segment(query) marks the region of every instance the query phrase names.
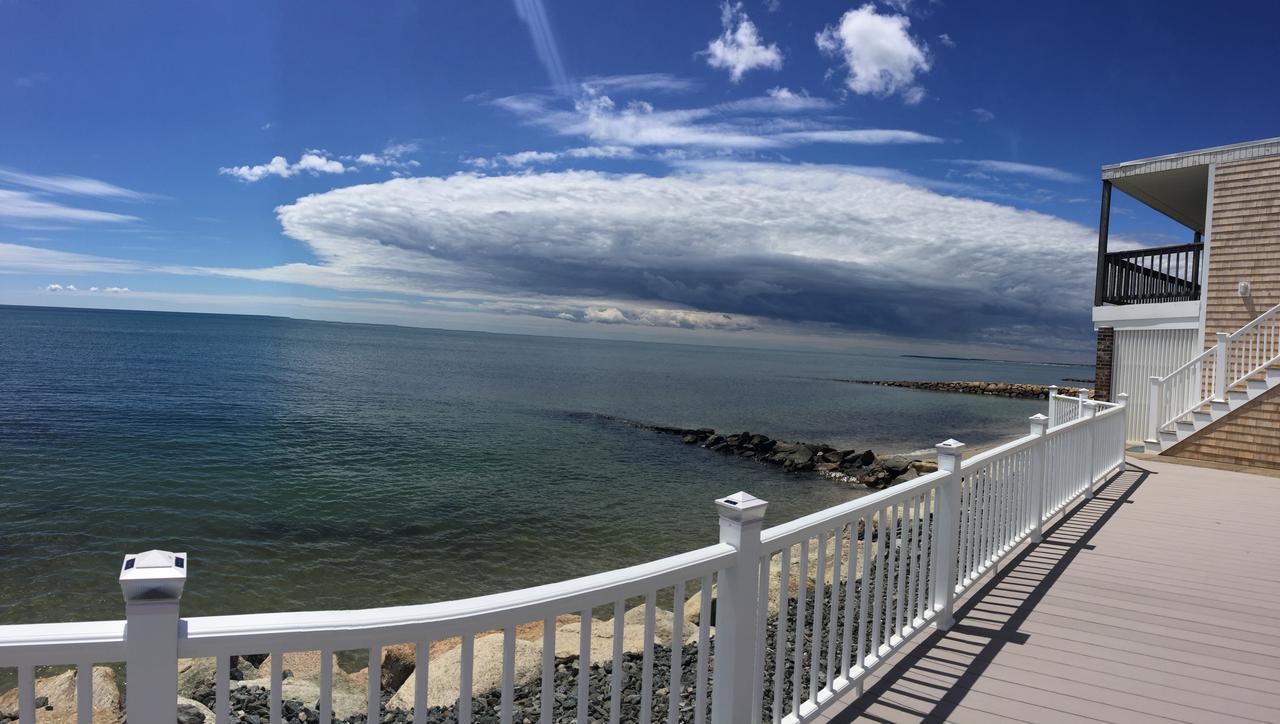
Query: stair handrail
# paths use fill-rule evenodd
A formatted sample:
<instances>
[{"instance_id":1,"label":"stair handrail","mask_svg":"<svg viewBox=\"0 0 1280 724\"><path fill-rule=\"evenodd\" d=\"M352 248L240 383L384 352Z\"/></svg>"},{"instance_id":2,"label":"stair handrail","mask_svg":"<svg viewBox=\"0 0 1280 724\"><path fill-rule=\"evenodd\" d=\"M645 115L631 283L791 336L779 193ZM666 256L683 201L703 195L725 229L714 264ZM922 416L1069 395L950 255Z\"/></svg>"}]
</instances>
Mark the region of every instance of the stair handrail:
<instances>
[{"instance_id":1,"label":"stair handrail","mask_svg":"<svg viewBox=\"0 0 1280 724\"><path fill-rule=\"evenodd\" d=\"M1161 431L1211 401L1225 401L1228 390L1280 360L1280 328L1269 328L1267 339L1257 342L1250 348L1238 343L1247 338L1256 328L1280 315L1279 303L1230 334L1222 332L1217 333L1218 342L1162 377L1150 376L1150 394L1148 402L1148 440L1156 441ZM1174 385L1187 385L1191 391L1198 386L1199 392L1190 396L1190 404L1168 411L1175 404ZM1236 375L1228 374L1232 368L1243 371ZM1251 358L1255 364L1249 367ZM1262 356L1271 351L1270 356Z\"/></svg>"}]
</instances>

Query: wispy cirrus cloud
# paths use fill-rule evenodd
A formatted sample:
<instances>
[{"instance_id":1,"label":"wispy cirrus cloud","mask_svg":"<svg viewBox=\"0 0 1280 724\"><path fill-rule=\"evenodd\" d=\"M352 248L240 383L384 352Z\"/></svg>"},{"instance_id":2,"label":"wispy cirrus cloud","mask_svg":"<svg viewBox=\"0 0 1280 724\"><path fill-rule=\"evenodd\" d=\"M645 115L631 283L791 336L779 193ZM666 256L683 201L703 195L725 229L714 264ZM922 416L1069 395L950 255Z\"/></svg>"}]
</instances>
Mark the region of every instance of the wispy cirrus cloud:
<instances>
[{"instance_id":1,"label":"wispy cirrus cloud","mask_svg":"<svg viewBox=\"0 0 1280 724\"><path fill-rule=\"evenodd\" d=\"M925 98L925 90L916 83L917 76L930 70L931 62L927 45L909 33L911 20L905 15L881 15L873 3L868 3L860 7L846 11L837 23L826 27L816 35L815 40L820 51L840 59L847 72L845 84L855 94L884 97L899 94L907 104L917 104Z\"/></svg>"},{"instance_id":2,"label":"wispy cirrus cloud","mask_svg":"<svg viewBox=\"0 0 1280 724\"><path fill-rule=\"evenodd\" d=\"M741 2L733 3L724 0L721 5L722 33L712 40L702 54L706 56L708 65L714 68L727 70L733 83L739 82L746 73L755 69L781 69L783 62L782 52L775 43L765 44L756 26L747 15Z\"/></svg>"},{"instance_id":3,"label":"wispy cirrus cloud","mask_svg":"<svg viewBox=\"0 0 1280 724\"><path fill-rule=\"evenodd\" d=\"M0 220L48 222L73 222L77 223L94 222L118 223L138 221L138 217L119 213L69 206L40 195L26 191L0 188Z\"/></svg>"},{"instance_id":4,"label":"wispy cirrus cloud","mask_svg":"<svg viewBox=\"0 0 1280 724\"><path fill-rule=\"evenodd\" d=\"M513 0L517 14L529 30L535 52L546 71L553 87L563 93L570 88L570 83L551 24L542 0Z\"/></svg>"},{"instance_id":5,"label":"wispy cirrus cloud","mask_svg":"<svg viewBox=\"0 0 1280 724\"><path fill-rule=\"evenodd\" d=\"M782 121L779 116L830 109L833 105L831 101L776 87L764 96L736 100L705 107L661 109L646 100L634 99L620 102L603 93L589 93L572 101L543 94L526 94L495 99L492 104L514 114L527 123L544 128L558 135L584 138L599 146L612 146L684 148L689 147L742 150L776 149L812 143L936 143L943 139L919 132L890 129L849 129L824 118L807 118L802 121Z\"/></svg>"},{"instance_id":6,"label":"wispy cirrus cloud","mask_svg":"<svg viewBox=\"0 0 1280 724\"><path fill-rule=\"evenodd\" d=\"M667 73L639 73L608 76L596 76L588 77L580 83L580 89L589 94L595 94L617 92L642 92L681 93L695 90L700 86L697 82L690 79Z\"/></svg>"},{"instance_id":7,"label":"wispy cirrus cloud","mask_svg":"<svg viewBox=\"0 0 1280 724\"><path fill-rule=\"evenodd\" d=\"M0 183L23 187L56 194L88 196L131 201L142 201L154 199L156 195L139 192L97 179L71 175L43 175L27 173L14 169L0 167Z\"/></svg>"},{"instance_id":8,"label":"wispy cirrus cloud","mask_svg":"<svg viewBox=\"0 0 1280 724\"><path fill-rule=\"evenodd\" d=\"M979 160L967 159L952 159L944 162L952 165L972 169L982 173L1025 176L1042 180L1061 183L1078 183L1086 181L1085 177L1078 174L1053 167L1017 162L983 159Z\"/></svg>"},{"instance_id":9,"label":"wispy cirrus cloud","mask_svg":"<svg viewBox=\"0 0 1280 724\"><path fill-rule=\"evenodd\" d=\"M463 162L477 168L489 168L508 167L515 168L550 163L565 159L584 159L627 160L636 158L640 155L630 146L592 146L571 148L560 151L536 151L530 150L507 154L500 154L490 157L475 157L463 159Z\"/></svg>"}]
</instances>

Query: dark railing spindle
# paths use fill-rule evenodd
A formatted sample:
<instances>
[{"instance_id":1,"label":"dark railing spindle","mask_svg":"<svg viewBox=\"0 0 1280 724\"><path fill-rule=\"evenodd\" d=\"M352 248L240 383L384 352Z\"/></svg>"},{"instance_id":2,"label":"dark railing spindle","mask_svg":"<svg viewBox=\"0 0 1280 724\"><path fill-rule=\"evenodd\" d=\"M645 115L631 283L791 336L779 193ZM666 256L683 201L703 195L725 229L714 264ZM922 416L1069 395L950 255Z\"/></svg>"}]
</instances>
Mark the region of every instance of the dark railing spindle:
<instances>
[{"instance_id":1,"label":"dark railing spindle","mask_svg":"<svg viewBox=\"0 0 1280 724\"><path fill-rule=\"evenodd\" d=\"M1193 301L1200 298L1200 260L1203 249L1202 242L1182 245L1109 253L1105 255L1102 284L1104 304L1130 304L1160 302Z\"/></svg>"}]
</instances>

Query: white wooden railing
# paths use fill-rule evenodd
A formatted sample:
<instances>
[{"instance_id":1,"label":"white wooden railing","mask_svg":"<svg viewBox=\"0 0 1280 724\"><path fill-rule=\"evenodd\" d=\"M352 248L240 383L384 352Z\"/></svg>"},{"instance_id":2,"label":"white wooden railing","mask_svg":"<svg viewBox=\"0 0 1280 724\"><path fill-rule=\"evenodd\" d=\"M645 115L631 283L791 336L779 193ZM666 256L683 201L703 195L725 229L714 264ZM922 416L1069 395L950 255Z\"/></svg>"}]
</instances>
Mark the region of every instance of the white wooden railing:
<instances>
[{"instance_id":1,"label":"white wooden railing","mask_svg":"<svg viewBox=\"0 0 1280 724\"><path fill-rule=\"evenodd\" d=\"M1055 427L1077 419L1083 416L1084 404L1088 399L1088 391L1082 389L1078 391L1076 396L1061 395L1056 385L1049 385L1047 397L1049 425Z\"/></svg>"},{"instance_id":2,"label":"white wooden railing","mask_svg":"<svg viewBox=\"0 0 1280 724\"><path fill-rule=\"evenodd\" d=\"M270 722L281 723L284 652L321 651L319 721L331 722L332 651L368 649L368 722L381 721L381 648L398 643L416 643L414 722L426 722L430 642L460 636L461 675L454 713L461 724L473 720L473 643L479 633L500 630L503 638L499 720L510 723L514 716L516 626L529 622L544 623L539 721L552 722L556 700L576 701L573 710L612 722L631 721L623 715L624 614L627 601L644 600L639 722L812 722L847 691L860 695L864 680L923 629L951 627L954 603L1025 540L1039 541L1044 523L1123 464L1126 409L1123 396L1118 404L1079 400L1080 417L1052 427L1045 414L1032 416L1029 435L961 461L964 445L951 439L937 446L939 469L891 488L764 530L766 503L742 492L719 500L720 543L641 565L534 588L443 603L374 609L180 618L178 605L187 574L187 555L153 551L126 558L120 576L125 602L125 621L0 626L0 667L17 667L21 724L35 723L35 666L77 664L77 702L92 702L92 665L125 662L128 721L132 724L168 724L174 720L178 658L215 657L215 715L218 722L229 722L231 655L270 652ZM575 613L581 621L576 668L585 675L592 663L613 663L607 683L580 674L572 692L556 691L556 618ZM593 611L612 609L613 649L605 662L592 662ZM655 646L655 606L669 596L674 610L670 654ZM685 631L689 594L695 590L701 605L695 633ZM653 663L658 655L669 655L669 678L656 680ZM694 648L693 686L686 684L683 650ZM92 707L80 706L77 724L90 723Z\"/></svg>"},{"instance_id":3,"label":"white wooden railing","mask_svg":"<svg viewBox=\"0 0 1280 724\"><path fill-rule=\"evenodd\" d=\"M1218 332L1216 344L1188 361L1167 375L1150 378L1151 392L1149 397L1148 440L1157 441L1161 430L1168 429L1191 413L1214 401L1226 401L1228 392L1280 360L1280 305L1276 305L1233 333Z\"/></svg>"}]
</instances>

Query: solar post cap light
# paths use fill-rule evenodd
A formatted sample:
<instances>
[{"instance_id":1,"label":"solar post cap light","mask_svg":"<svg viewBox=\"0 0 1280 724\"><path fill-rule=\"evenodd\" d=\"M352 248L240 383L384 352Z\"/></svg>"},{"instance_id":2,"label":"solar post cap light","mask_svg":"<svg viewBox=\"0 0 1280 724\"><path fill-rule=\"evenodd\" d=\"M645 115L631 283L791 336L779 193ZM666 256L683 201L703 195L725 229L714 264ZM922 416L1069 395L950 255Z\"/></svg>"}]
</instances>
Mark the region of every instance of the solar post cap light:
<instances>
[{"instance_id":1,"label":"solar post cap light","mask_svg":"<svg viewBox=\"0 0 1280 724\"><path fill-rule=\"evenodd\" d=\"M119 580L125 601L175 600L181 597L186 578L186 566L187 556L185 552L176 553L160 550L150 550L136 555L126 555L122 564Z\"/></svg>"}]
</instances>

